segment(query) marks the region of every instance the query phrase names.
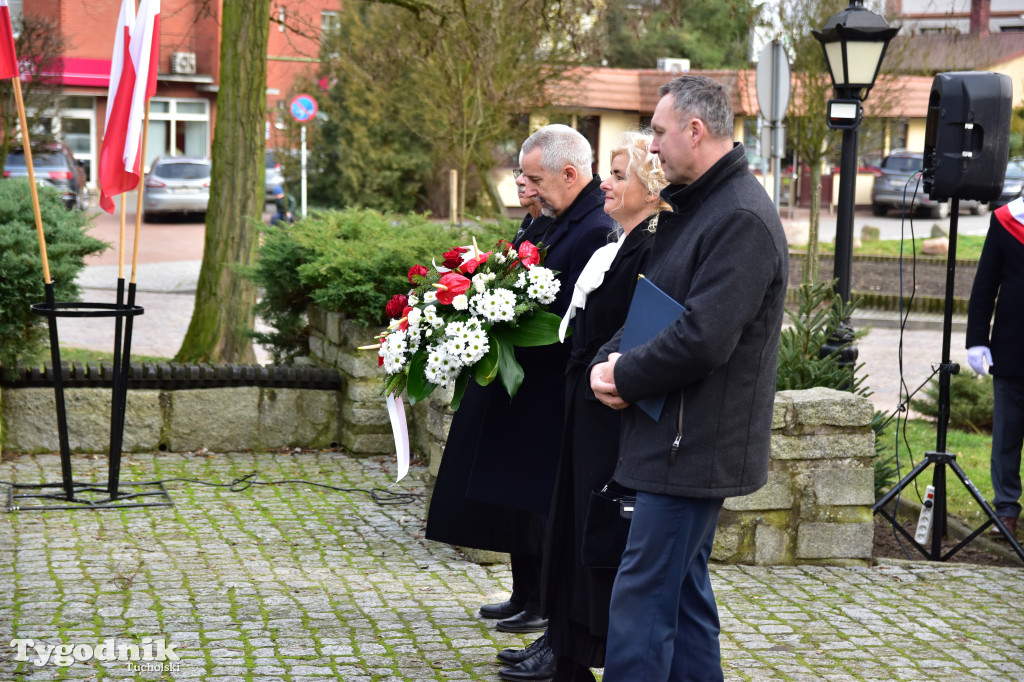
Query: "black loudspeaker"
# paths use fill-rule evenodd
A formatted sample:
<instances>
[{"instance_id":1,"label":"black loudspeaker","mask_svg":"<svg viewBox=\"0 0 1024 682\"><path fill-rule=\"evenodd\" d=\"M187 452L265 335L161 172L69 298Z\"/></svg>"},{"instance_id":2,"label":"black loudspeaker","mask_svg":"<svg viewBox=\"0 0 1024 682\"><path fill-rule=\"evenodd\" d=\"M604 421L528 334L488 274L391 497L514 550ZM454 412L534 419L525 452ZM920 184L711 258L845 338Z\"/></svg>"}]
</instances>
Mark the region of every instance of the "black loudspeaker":
<instances>
[{"instance_id":1,"label":"black loudspeaker","mask_svg":"<svg viewBox=\"0 0 1024 682\"><path fill-rule=\"evenodd\" d=\"M953 198L986 201L997 199L1002 190L1008 158L1012 92L1011 79L1006 75L988 72L949 72L936 75L932 85L926 123L923 182L924 190L933 200L942 201Z\"/></svg>"}]
</instances>

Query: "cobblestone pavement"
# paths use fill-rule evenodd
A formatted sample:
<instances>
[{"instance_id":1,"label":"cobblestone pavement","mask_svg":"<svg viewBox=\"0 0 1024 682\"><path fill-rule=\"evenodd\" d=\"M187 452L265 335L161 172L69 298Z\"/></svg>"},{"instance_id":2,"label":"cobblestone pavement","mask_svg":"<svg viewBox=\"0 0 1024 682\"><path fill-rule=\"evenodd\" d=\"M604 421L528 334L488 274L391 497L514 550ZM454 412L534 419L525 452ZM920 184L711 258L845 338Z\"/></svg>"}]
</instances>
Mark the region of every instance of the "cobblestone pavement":
<instances>
[{"instance_id":1,"label":"cobblestone pavement","mask_svg":"<svg viewBox=\"0 0 1024 682\"><path fill-rule=\"evenodd\" d=\"M506 566L481 567L465 560L451 547L423 540L423 499L404 505L378 505L367 495L293 483L236 490L170 481L175 507L103 511L16 511L0 518L0 680L143 680L290 681L495 680L498 666L493 655L503 647L524 645L529 638L497 632L476 614L479 604L504 598L512 580ZM724 666L729 680L1024 680L1024 569L894 562L873 568L716 566L712 578L721 608ZM262 481L302 479L345 488L386 488L394 478L393 461L384 458L352 459L339 452L303 453L166 454L130 455L122 464L122 482L181 477L224 483L257 470ZM57 456L13 456L0 463L0 479L25 483L60 480ZM165 662L79 661L110 638L159 652L160 642L181 658ZM104 480L106 458L73 457L77 480ZM27 641L67 646L61 666L39 661ZM393 490L422 493L423 468L415 466L410 477ZM16 661L18 640L31 661Z\"/></svg>"}]
</instances>

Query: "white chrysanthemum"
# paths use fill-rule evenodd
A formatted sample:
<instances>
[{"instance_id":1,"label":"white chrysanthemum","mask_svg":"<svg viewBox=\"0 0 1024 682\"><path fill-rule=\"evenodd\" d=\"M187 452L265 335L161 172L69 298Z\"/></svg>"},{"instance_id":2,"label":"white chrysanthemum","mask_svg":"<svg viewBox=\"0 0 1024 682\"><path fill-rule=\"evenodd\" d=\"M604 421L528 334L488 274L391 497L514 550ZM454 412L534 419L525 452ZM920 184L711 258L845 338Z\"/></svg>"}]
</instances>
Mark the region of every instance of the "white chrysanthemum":
<instances>
[{"instance_id":1,"label":"white chrysanthemum","mask_svg":"<svg viewBox=\"0 0 1024 682\"><path fill-rule=\"evenodd\" d=\"M515 314L516 298L514 292L504 288L499 288L483 293L473 299L474 312L490 323L513 321Z\"/></svg>"},{"instance_id":2,"label":"white chrysanthemum","mask_svg":"<svg viewBox=\"0 0 1024 682\"><path fill-rule=\"evenodd\" d=\"M410 328L417 328L421 321L423 316L423 312L418 308L413 308L408 314L408 321Z\"/></svg>"},{"instance_id":3,"label":"white chrysanthemum","mask_svg":"<svg viewBox=\"0 0 1024 682\"><path fill-rule=\"evenodd\" d=\"M472 278L473 289L478 293L483 293L486 289L488 284L497 278L497 273L479 273Z\"/></svg>"},{"instance_id":4,"label":"white chrysanthemum","mask_svg":"<svg viewBox=\"0 0 1024 682\"><path fill-rule=\"evenodd\" d=\"M457 310L462 311L467 309L469 305L469 301L468 297L464 294L458 294L453 298L452 303L453 308Z\"/></svg>"},{"instance_id":5,"label":"white chrysanthemum","mask_svg":"<svg viewBox=\"0 0 1024 682\"><path fill-rule=\"evenodd\" d=\"M383 359L383 367L386 373L393 374L402 370L407 361L407 355L409 348L406 332L399 330L390 334L384 338L379 354Z\"/></svg>"},{"instance_id":6,"label":"white chrysanthemum","mask_svg":"<svg viewBox=\"0 0 1024 682\"><path fill-rule=\"evenodd\" d=\"M458 358L450 354L443 345L432 345L429 350L427 361L424 373L427 380L432 383L445 387L454 382L462 368Z\"/></svg>"},{"instance_id":7,"label":"white chrysanthemum","mask_svg":"<svg viewBox=\"0 0 1024 682\"><path fill-rule=\"evenodd\" d=\"M478 318L471 318L466 322L456 321L449 323L445 330L446 340L444 344L444 350L449 354L457 358L463 366L470 366L483 357L489 349L489 342Z\"/></svg>"},{"instance_id":8,"label":"white chrysanthemum","mask_svg":"<svg viewBox=\"0 0 1024 682\"><path fill-rule=\"evenodd\" d=\"M424 316L428 324L433 328L437 328L443 325L444 321L441 317L437 315L437 310L435 306L431 305L426 307L423 311Z\"/></svg>"},{"instance_id":9,"label":"white chrysanthemum","mask_svg":"<svg viewBox=\"0 0 1024 682\"><path fill-rule=\"evenodd\" d=\"M527 295L531 298L543 304L549 304L553 302L560 288L560 283L555 277L554 273L549 269L536 266L530 270L528 278Z\"/></svg>"},{"instance_id":10,"label":"white chrysanthemum","mask_svg":"<svg viewBox=\"0 0 1024 682\"><path fill-rule=\"evenodd\" d=\"M528 282L527 277L527 272L520 272L513 286L521 289L526 287Z\"/></svg>"}]
</instances>

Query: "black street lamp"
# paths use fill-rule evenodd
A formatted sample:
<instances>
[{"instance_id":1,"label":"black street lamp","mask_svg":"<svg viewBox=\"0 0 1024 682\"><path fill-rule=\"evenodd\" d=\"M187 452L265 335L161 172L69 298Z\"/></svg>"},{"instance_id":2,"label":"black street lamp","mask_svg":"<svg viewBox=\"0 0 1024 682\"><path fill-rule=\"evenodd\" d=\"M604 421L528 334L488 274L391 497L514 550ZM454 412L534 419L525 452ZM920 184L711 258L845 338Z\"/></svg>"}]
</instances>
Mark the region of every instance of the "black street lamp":
<instances>
[{"instance_id":1,"label":"black street lamp","mask_svg":"<svg viewBox=\"0 0 1024 682\"><path fill-rule=\"evenodd\" d=\"M811 31L822 46L837 98L828 101L827 117L829 128L843 129L840 165L840 182L838 198L834 264L837 291L844 303L849 303L853 236L853 222L858 150L858 127L862 117L861 103L873 86L890 40L898 33L899 28L890 28L882 17L864 8L862 0L851 0L847 8L828 19L822 31ZM826 353L853 341L854 333L848 321L844 321L830 342L836 344L829 349L821 349ZM841 355L841 364L853 365L857 357L857 349L851 343Z\"/></svg>"}]
</instances>

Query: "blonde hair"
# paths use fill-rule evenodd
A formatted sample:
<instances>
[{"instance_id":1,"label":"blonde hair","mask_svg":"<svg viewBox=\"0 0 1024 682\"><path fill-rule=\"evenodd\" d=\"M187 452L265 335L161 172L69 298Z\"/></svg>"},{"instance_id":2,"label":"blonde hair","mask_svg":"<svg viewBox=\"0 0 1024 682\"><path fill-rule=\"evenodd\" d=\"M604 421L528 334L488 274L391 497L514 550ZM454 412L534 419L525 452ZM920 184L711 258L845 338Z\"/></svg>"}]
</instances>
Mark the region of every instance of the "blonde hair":
<instances>
[{"instance_id":1,"label":"blonde hair","mask_svg":"<svg viewBox=\"0 0 1024 682\"><path fill-rule=\"evenodd\" d=\"M609 160L613 161L618 155L626 155L628 159L626 170L626 181L636 177L649 194L657 196L669 184L662 169L659 157L649 151L654 135L648 130L623 132L621 143L611 150ZM672 207L659 196L657 203L652 206L654 215L647 229L654 231L656 225L658 212L664 210L672 211Z\"/></svg>"}]
</instances>

